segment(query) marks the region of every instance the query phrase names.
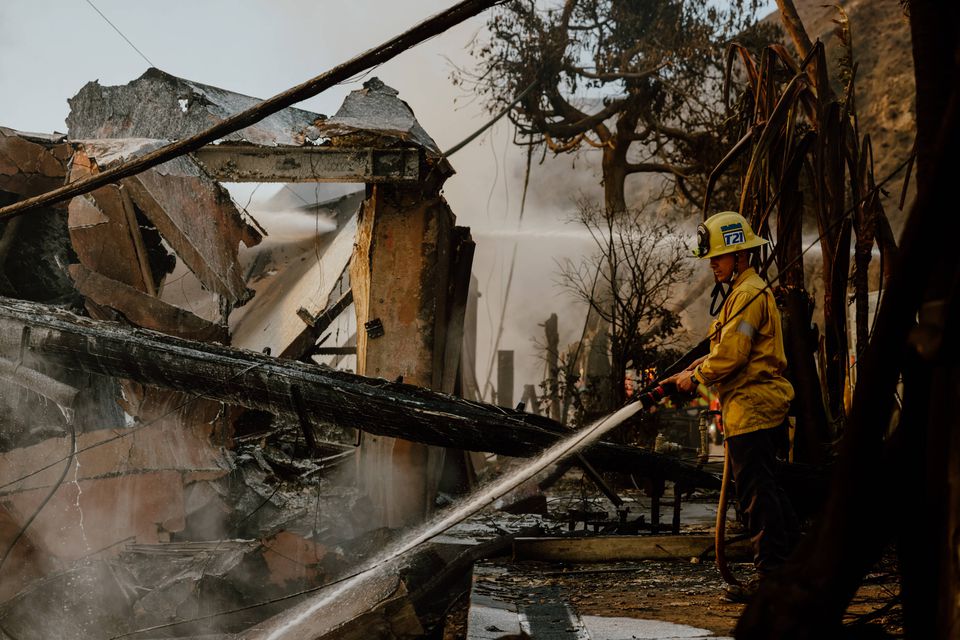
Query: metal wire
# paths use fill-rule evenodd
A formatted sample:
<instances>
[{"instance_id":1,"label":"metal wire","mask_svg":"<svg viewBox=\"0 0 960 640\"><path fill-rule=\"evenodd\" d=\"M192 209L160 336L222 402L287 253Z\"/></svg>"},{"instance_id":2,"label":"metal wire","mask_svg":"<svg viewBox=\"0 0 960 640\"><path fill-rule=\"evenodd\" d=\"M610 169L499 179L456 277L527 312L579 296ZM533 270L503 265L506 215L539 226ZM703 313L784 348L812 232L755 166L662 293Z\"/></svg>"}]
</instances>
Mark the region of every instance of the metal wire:
<instances>
[{"instance_id":1,"label":"metal wire","mask_svg":"<svg viewBox=\"0 0 960 640\"><path fill-rule=\"evenodd\" d=\"M91 0L85 0L86 2L100 17L122 37L132 49L152 67L156 67L157 66L138 48L133 43L104 13L97 8Z\"/></svg>"}]
</instances>

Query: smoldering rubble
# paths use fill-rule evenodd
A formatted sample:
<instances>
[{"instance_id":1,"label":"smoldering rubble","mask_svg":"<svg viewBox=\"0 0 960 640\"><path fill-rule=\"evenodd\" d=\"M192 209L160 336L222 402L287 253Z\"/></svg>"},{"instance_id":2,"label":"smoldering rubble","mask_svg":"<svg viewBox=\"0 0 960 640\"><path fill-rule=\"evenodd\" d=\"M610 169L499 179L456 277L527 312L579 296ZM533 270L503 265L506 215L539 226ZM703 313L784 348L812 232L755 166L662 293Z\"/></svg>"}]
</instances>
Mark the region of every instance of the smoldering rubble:
<instances>
[{"instance_id":1,"label":"smoldering rubble","mask_svg":"<svg viewBox=\"0 0 960 640\"><path fill-rule=\"evenodd\" d=\"M474 372L477 285L470 286L473 243L468 228L459 227L440 190L454 169L396 91L374 78L349 95L333 117L288 108L202 149L70 200L4 222L0 239L0 495L0 575L0 633L12 638L180 637L245 633L323 591L410 526L478 484L487 464L482 452L512 457L532 457L570 432L550 417L480 402ZM151 69L125 86L105 87L91 81L72 99L68 134L41 135L0 128L0 203L8 204L99 173L206 128L258 100ZM416 637L434 625L474 561L505 549L506 538L478 546L429 546L399 560L359 594L340 596L338 612L309 637ZM660 500L666 480L677 485L673 529L678 530L681 492L719 486L716 475L672 456L602 441L574 462L616 500L597 470L627 472L654 488L651 520L633 519L632 527L660 528ZM305 241L271 241L263 225L232 198L221 182L274 182L295 195L304 183L317 196L283 212L331 230ZM349 189L324 190L327 183L356 185Z\"/></svg>"}]
</instances>

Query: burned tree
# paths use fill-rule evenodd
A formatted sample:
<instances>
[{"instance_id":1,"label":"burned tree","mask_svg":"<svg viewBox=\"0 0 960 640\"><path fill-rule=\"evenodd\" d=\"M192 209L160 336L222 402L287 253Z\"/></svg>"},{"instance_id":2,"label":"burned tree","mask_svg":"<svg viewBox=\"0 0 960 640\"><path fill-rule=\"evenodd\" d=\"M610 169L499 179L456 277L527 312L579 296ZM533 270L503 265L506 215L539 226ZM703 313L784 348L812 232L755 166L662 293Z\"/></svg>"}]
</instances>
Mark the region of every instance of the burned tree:
<instances>
[{"instance_id":1,"label":"burned tree","mask_svg":"<svg viewBox=\"0 0 960 640\"><path fill-rule=\"evenodd\" d=\"M678 191L690 201L699 203L703 179L717 162L729 132L720 101L716 99L722 78L723 44L735 33L762 41L767 30L753 27L752 17L758 4L752 0L737 0L724 9L700 0L673 0L669 2L612 2L608 0L568 0L559 8L546 8L534 2L513 1L496 10L488 22L491 38L473 48L480 67L476 75L460 71L456 81L474 88L486 101L491 111L500 111L523 92L523 98L509 114L519 133L517 143L558 153L573 153L590 146L601 150L605 210L620 213L628 208L625 186L628 176L644 173L669 176Z\"/></svg>"},{"instance_id":2,"label":"burned tree","mask_svg":"<svg viewBox=\"0 0 960 640\"><path fill-rule=\"evenodd\" d=\"M664 350L678 341L679 317L670 302L678 285L690 275L681 234L669 223L654 220L641 208L615 214L597 206L581 202L577 220L590 234L596 246L596 253L577 264L569 260L560 265L560 283L604 322L607 328L611 368L608 380L603 382L598 409L605 410L622 405L626 398L624 382L629 365L642 372L662 364Z\"/></svg>"}]
</instances>

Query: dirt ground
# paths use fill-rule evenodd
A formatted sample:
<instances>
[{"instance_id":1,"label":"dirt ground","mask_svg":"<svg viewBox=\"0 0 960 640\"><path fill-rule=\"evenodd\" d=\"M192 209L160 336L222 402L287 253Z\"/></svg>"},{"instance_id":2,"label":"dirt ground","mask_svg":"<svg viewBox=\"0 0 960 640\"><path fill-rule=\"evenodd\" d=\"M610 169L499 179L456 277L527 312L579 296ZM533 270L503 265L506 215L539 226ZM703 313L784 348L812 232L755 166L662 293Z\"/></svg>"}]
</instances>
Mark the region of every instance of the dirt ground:
<instances>
[{"instance_id":1,"label":"dirt ground","mask_svg":"<svg viewBox=\"0 0 960 640\"><path fill-rule=\"evenodd\" d=\"M517 605L533 604L532 594L547 591L555 593L581 616L625 617L670 622L708 630L720 636L730 636L744 605L727 602L723 597L723 583L712 563L697 564L672 561L644 561L609 564L562 564L538 562L498 562L495 566L507 570L488 584L477 583L475 588L509 598L511 594L519 594L515 601ZM895 638L902 635L899 605L896 598L898 587L892 575L882 571L869 576L848 610L846 623L870 623L878 625ZM452 606L447 619L444 640L463 640L467 638L467 597L462 597ZM750 565L739 564L732 567L737 575L749 576Z\"/></svg>"},{"instance_id":2,"label":"dirt ground","mask_svg":"<svg viewBox=\"0 0 960 640\"><path fill-rule=\"evenodd\" d=\"M511 601L520 606L533 603L532 598L555 598L564 602L580 616L624 617L669 622L707 630L719 636L730 636L744 605L726 601L723 596L724 583L711 559L698 563L679 561L648 561L587 564L493 561L479 565L496 567L495 577L481 570L475 574L475 589L499 599ZM547 535L569 535L566 514L570 509L607 511L611 521L615 522L616 514L594 487L577 474L572 473L548 493L548 514L544 516L516 516L491 509L448 533L452 538L467 537L488 538L495 527L500 533L537 523L543 526ZM891 556L880 563L867 577L848 610L845 621L849 624L874 624L895 638L903 635L895 567ZM681 533L712 534L716 516L716 495L710 491L684 501L681 516ZM443 639L448 640L466 640L469 599L465 594L451 605L447 613ZM649 513L650 498L643 490L619 487L618 491L630 509L630 518ZM753 574L752 563L732 563L731 568L737 576L748 580ZM727 537L742 533L732 508L728 514ZM665 505L664 518L669 524L669 506Z\"/></svg>"}]
</instances>

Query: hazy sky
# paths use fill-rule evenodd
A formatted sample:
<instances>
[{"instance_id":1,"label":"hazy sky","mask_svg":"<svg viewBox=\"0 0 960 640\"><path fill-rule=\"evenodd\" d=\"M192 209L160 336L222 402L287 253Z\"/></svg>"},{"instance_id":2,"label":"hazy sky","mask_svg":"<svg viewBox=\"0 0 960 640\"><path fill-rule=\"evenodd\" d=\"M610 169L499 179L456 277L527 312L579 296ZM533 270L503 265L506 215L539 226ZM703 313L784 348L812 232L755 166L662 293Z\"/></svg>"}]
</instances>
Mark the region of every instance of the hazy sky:
<instances>
[{"instance_id":1,"label":"hazy sky","mask_svg":"<svg viewBox=\"0 0 960 640\"><path fill-rule=\"evenodd\" d=\"M91 0L155 66L178 76L264 98L274 95L394 35L446 7L451 0L405 0L401 2L276 0L255 2L251 0L165 0L161 2ZM149 65L84 0L3 0L0 7L0 125L32 131L65 130L66 101L88 81L97 79L104 85L125 83L139 76ZM443 148L470 129L472 112L466 117L448 118L456 92L449 82L450 65L446 58L466 63L465 43L483 24L482 17L455 28L376 70L375 74L398 89ZM359 84L339 86L297 106L329 114L336 109L347 92ZM445 116L444 125L431 127L430 122L438 113Z\"/></svg>"}]
</instances>

